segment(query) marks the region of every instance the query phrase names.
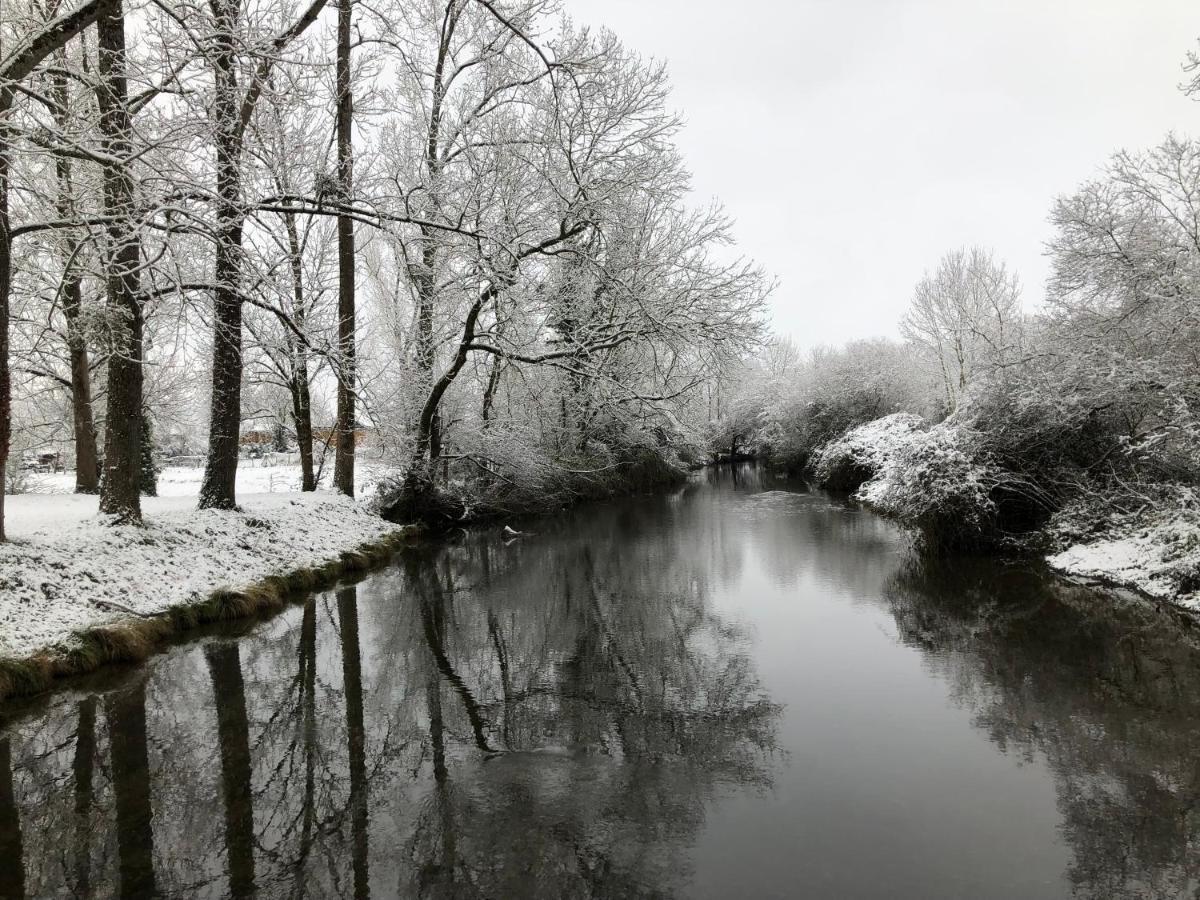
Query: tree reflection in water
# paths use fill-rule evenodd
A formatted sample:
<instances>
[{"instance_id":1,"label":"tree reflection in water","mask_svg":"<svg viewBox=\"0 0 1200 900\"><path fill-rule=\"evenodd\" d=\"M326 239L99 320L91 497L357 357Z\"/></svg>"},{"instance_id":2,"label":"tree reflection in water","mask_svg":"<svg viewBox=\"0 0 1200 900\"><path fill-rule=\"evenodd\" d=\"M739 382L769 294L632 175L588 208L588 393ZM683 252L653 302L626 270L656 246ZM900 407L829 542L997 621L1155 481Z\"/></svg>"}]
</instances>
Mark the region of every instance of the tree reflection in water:
<instances>
[{"instance_id":1,"label":"tree reflection in water","mask_svg":"<svg viewBox=\"0 0 1200 900\"><path fill-rule=\"evenodd\" d=\"M104 695L101 703L54 698L40 716L16 725L12 766L0 742L0 846L25 868L2 867L9 882L23 872L28 893L148 896L662 896L686 892L689 848L719 785L769 786L778 708L768 700L753 671L744 634L713 614L702 578L660 540L609 548L581 533L570 541L547 540L507 547L495 536L476 536L451 547L407 553L388 574L326 596L265 624L249 639L214 638L197 648L180 648ZM56 841L50 835L68 821L80 823ZM115 845L96 837L115 822Z\"/></svg>"},{"instance_id":2,"label":"tree reflection in water","mask_svg":"<svg viewBox=\"0 0 1200 900\"><path fill-rule=\"evenodd\" d=\"M639 572L639 560L597 560L587 541L539 559L537 551L496 554L494 545L479 540L434 557L410 553L401 569L407 595L415 597L431 673L426 692L434 772L406 844L411 867L401 874L400 893L421 896L661 896L684 885L686 853L717 783L768 786L767 753L772 749L777 708L766 699L752 671L738 632L714 616L696 585L650 595L630 591L625 572ZM460 749L470 743L484 753L463 756ZM460 748L455 765L446 763L453 747Z\"/></svg>"},{"instance_id":3,"label":"tree reflection in water","mask_svg":"<svg viewBox=\"0 0 1200 900\"><path fill-rule=\"evenodd\" d=\"M1074 856L1068 875L1077 897L1179 898L1200 896L1200 631L1190 617L1155 609L1141 600L1073 586L1024 567L1003 568L992 561L955 560L952 565L913 560L891 580L886 593L903 639L919 647L953 686L957 700L974 712L975 721L1004 751L1047 760L1056 784L1063 837Z\"/></svg>"},{"instance_id":4,"label":"tree reflection in water","mask_svg":"<svg viewBox=\"0 0 1200 900\"><path fill-rule=\"evenodd\" d=\"M690 894L704 886L688 879L701 842L727 836L743 820L713 813L715 798L766 792L775 777L787 804L765 803L784 837L747 835L736 852L764 847L758 862L790 874L853 865L865 858L893 864L869 847L838 841L877 814L861 791L848 810L836 789L822 791L811 772L832 772L853 795L856 765L923 772L918 758L943 748L923 742L960 734L960 725L988 736L957 745L975 767L999 751L1036 765L1038 779L1053 780L1061 840L1069 857L1054 848L1043 895L1082 898L1195 896L1200 885L1200 637L1195 626L1143 604L1064 585L1029 567L957 558L946 565L904 559L903 543L883 521L816 495L757 492L755 482L689 487L672 497L599 506L541 524L542 533L506 543L495 533L474 533L449 546L413 550L372 578L314 599L258 626L236 625L160 656L149 665L47 697L0 733L0 896L647 897ZM881 708L906 693L887 693L876 680L909 670L889 660L873 669L859 646L822 647L811 665L769 654L840 637L879 649L881 617L895 619L900 640L921 653L917 685L946 714L946 687L953 707L926 739L916 717L907 751L919 764L888 767L895 719L908 709ZM811 623L819 634L773 633L757 642L765 669L806 684L775 683L796 712L786 723L798 756L814 764L780 770L775 748L782 713L760 684L747 633L714 611L719 604L740 603L766 623ZM815 747L834 753L853 719L853 739L879 736L844 767L803 756ZM901 810L918 851L923 827L936 834L947 805ZM996 786L981 783L978 819L1001 837L1027 826L1021 821L994 821L987 808ZM782 849L793 834L827 834L836 860L814 859L811 846ZM862 678L844 692L821 666L842 654ZM756 875L740 857L724 864L732 881ZM1006 865L1005 848L988 858L990 872ZM884 800L911 797L917 788L901 786ZM914 857L915 880L932 859Z\"/></svg>"}]
</instances>

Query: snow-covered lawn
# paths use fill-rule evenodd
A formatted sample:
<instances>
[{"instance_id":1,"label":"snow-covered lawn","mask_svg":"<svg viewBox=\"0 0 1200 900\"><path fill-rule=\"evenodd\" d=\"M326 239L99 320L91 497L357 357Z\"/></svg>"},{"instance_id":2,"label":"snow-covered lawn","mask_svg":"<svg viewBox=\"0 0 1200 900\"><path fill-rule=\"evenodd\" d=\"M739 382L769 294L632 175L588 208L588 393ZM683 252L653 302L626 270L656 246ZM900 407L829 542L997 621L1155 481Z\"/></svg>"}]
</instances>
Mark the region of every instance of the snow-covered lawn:
<instances>
[{"instance_id":1,"label":"snow-covered lawn","mask_svg":"<svg viewBox=\"0 0 1200 900\"><path fill-rule=\"evenodd\" d=\"M180 491L174 495L143 499L146 527L112 527L98 518L96 496L27 494L7 498L6 526L11 541L0 546L0 656L22 657L71 639L72 632L130 617L128 611L153 615L180 603L202 601L218 588L243 588L268 576L321 565L365 543L379 541L397 527L368 512L364 504L330 492L238 494L242 512L196 511L194 495ZM244 475L257 470L239 472L239 488L245 489Z\"/></svg>"},{"instance_id":2,"label":"snow-covered lawn","mask_svg":"<svg viewBox=\"0 0 1200 900\"><path fill-rule=\"evenodd\" d=\"M253 460L241 460L237 474L237 494L252 494L300 492L300 466ZM160 471L158 479L158 494L162 497L198 496L204 468L197 466L179 467L167 466ZM74 471L52 474L33 474L28 477L27 494L69 494L74 491L75 481ZM361 496L370 492L380 477L392 470L382 464L359 461L356 466L356 493ZM332 474L332 465L328 465L323 474L322 484L327 487Z\"/></svg>"}]
</instances>

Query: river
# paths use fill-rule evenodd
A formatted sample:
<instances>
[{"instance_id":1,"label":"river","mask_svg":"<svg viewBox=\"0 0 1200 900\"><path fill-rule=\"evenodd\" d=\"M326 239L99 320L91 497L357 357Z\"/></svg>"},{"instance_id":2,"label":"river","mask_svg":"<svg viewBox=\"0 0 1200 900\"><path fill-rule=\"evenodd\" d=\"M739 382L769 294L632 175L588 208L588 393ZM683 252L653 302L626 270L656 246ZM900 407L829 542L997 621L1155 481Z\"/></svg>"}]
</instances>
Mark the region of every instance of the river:
<instances>
[{"instance_id":1,"label":"river","mask_svg":"<svg viewBox=\"0 0 1200 900\"><path fill-rule=\"evenodd\" d=\"M518 525L517 539L487 528L405 553L389 568L273 617L202 632L140 666L110 671L0 711L0 896L518 897L1193 898L1200 886L1200 639L1187 621L1126 596L1063 584L1032 565L966 559L924 564L900 530L871 514L747 466L707 473L671 495L609 502Z\"/></svg>"}]
</instances>

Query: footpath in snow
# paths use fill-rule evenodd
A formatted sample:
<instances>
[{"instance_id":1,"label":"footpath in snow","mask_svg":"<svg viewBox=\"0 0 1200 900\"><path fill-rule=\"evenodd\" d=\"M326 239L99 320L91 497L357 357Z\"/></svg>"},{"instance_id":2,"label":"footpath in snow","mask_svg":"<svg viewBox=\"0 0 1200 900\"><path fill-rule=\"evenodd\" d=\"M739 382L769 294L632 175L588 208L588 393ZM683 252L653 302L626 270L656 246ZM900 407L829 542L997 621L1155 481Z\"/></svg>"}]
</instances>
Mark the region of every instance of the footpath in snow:
<instances>
[{"instance_id":1,"label":"footpath in snow","mask_svg":"<svg viewBox=\"0 0 1200 900\"><path fill-rule=\"evenodd\" d=\"M75 632L139 616L152 616L184 603L200 603L220 589L241 590L267 577L324 565L363 545L380 541L399 530L355 501L331 492L306 493L284 492L239 495L240 512L197 510L194 492L180 490L177 495L143 499L144 527L107 525L97 515L97 497L64 494L24 494L7 498L6 526L11 541L0 545L0 657L25 658L48 648L70 646Z\"/></svg>"}]
</instances>

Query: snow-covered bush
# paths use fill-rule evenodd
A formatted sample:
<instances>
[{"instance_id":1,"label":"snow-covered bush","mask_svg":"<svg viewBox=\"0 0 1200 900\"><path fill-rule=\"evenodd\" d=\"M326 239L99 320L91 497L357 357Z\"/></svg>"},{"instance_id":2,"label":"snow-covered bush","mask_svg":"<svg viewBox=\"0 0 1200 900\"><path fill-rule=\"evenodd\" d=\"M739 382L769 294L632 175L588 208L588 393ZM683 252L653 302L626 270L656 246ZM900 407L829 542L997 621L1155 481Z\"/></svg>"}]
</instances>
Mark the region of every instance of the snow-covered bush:
<instances>
[{"instance_id":1,"label":"snow-covered bush","mask_svg":"<svg viewBox=\"0 0 1200 900\"><path fill-rule=\"evenodd\" d=\"M989 544L999 536L997 506L992 497L993 490L1005 479L992 467L983 462L981 435L967 428L950 423L942 423L924 431L913 428L895 442L875 476L861 487L856 497L878 511L920 530L926 546L933 549Z\"/></svg>"},{"instance_id":2,"label":"snow-covered bush","mask_svg":"<svg viewBox=\"0 0 1200 900\"><path fill-rule=\"evenodd\" d=\"M851 492L880 472L927 424L921 417L910 413L895 413L851 429L841 437L826 444L814 452L811 465L814 478L819 485L830 490Z\"/></svg>"}]
</instances>

